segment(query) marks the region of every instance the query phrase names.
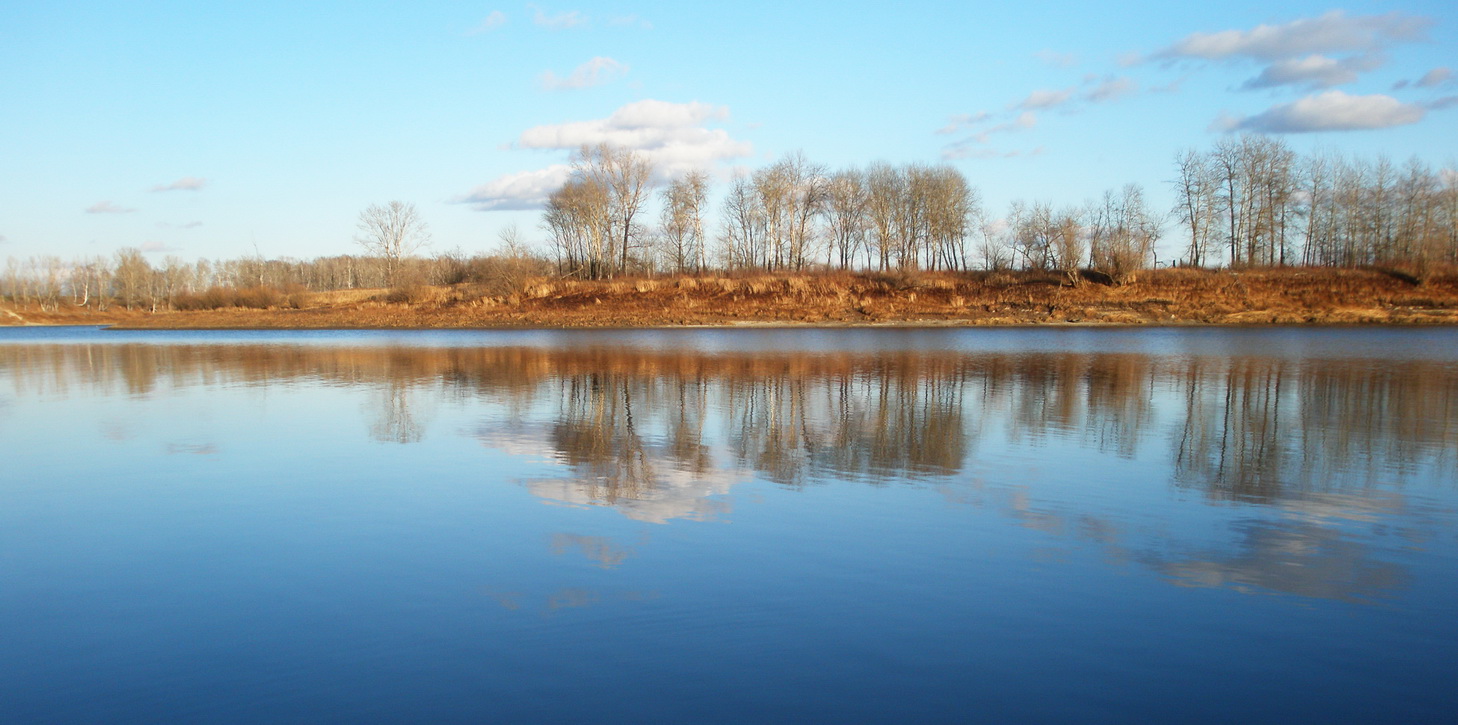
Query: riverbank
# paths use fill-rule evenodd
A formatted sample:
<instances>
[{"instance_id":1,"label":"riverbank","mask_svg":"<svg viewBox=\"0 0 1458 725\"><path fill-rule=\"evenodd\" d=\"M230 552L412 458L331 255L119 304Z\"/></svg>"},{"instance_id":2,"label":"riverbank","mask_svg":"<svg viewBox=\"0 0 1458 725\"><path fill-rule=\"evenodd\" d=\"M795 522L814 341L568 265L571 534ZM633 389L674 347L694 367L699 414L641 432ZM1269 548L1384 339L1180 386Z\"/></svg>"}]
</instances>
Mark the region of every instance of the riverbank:
<instances>
[{"instance_id":1,"label":"riverbank","mask_svg":"<svg viewBox=\"0 0 1458 725\"><path fill-rule=\"evenodd\" d=\"M292 295L288 306L259 309L228 307L207 310L147 312L116 307L99 311L62 302L53 310L11 306L0 308L0 324L109 324L132 328L296 328L623 327L773 325L863 326L868 325L1192 324L1197 325L1301 324L1458 324L1458 275L1434 276L1423 282L1401 273L1373 270L1285 268L1247 271L1170 269L1143 272L1135 281L1116 286L1089 274L1074 280L1048 273L1020 272L694 276L593 281L535 280L506 295L469 285L382 290L358 290Z\"/></svg>"}]
</instances>

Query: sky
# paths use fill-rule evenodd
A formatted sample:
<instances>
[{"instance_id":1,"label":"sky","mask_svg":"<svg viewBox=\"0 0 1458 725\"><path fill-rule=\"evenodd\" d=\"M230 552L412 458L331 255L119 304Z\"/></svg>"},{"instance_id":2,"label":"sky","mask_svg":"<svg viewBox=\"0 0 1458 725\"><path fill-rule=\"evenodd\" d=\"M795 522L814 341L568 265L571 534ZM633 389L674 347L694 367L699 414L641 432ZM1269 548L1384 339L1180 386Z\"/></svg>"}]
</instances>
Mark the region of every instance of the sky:
<instances>
[{"instance_id":1,"label":"sky","mask_svg":"<svg viewBox=\"0 0 1458 725\"><path fill-rule=\"evenodd\" d=\"M490 2L112 2L4 3L0 14L0 257L107 255L136 246L153 258L311 257L362 252L354 240L360 210L393 199L415 204L431 228L433 252L489 253L507 226L540 243L540 201L564 179L572 151L581 143L609 142L638 149L656 163L661 180L694 168L710 171L721 193L732 176L796 152L834 169L877 162L951 164L977 186L992 219L1016 199L1076 205L1127 183L1141 183L1154 206L1168 208L1176 152L1210 147L1228 133L1278 136L1297 151L1330 150L1361 157L1419 158L1436 167L1458 165L1458 8L1444 2L1010 3L930 2L868 3Z\"/></svg>"}]
</instances>

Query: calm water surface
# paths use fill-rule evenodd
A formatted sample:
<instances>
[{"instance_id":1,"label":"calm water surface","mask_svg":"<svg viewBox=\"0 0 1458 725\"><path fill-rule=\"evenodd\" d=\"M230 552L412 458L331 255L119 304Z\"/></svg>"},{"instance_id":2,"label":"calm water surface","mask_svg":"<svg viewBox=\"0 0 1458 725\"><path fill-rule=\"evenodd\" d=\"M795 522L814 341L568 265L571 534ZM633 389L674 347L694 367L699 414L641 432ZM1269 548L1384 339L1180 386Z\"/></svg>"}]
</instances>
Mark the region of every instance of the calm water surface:
<instances>
[{"instance_id":1,"label":"calm water surface","mask_svg":"<svg viewBox=\"0 0 1458 725\"><path fill-rule=\"evenodd\" d=\"M1458 698L1458 330L1314 329L168 333L0 328L0 721L910 722L1022 721L1453 722Z\"/></svg>"}]
</instances>

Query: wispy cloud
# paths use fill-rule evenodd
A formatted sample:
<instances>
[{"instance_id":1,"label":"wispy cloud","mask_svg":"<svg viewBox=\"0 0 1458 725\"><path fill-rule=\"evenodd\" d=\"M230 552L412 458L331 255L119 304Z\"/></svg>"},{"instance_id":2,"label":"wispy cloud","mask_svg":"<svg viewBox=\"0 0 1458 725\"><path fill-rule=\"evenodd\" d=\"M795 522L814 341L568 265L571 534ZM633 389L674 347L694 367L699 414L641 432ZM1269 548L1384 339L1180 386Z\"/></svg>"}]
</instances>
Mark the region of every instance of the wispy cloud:
<instances>
[{"instance_id":1,"label":"wispy cloud","mask_svg":"<svg viewBox=\"0 0 1458 725\"><path fill-rule=\"evenodd\" d=\"M1114 101L1138 92L1139 87L1137 83L1128 77L1120 77L1110 76L1101 80L1091 89L1082 95L1085 100L1092 103L1101 103Z\"/></svg>"},{"instance_id":2,"label":"wispy cloud","mask_svg":"<svg viewBox=\"0 0 1458 725\"><path fill-rule=\"evenodd\" d=\"M1028 110L1047 110L1063 105L1072 99L1075 89L1071 87L1063 89L1040 89L1032 92L1020 102L1014 104L1013 108Z\"/></svg>"},{"instance_id":3,"label":"wispy cloud","mask_svg":"<svg viewBox=\"0 0 1458 725\"><path fill-rule=\"evenodd\" d=\"M1392 12L1380 15L1348 16L1343 10L1334 10L1314 18L1305 18L1278 25L1261 25L1249 30L1229 30L1212 33L1194 33L1155 53L1152 58L1158 60L1200 59L1205 60L1222 60L1240 58L1269 62L1312 54L1351 53L1373 53L1397 44L1423 40L1435 21L1431 18Z\"/></svg>"},{"instance_id":4,"label":"wispy cloud","mask_svg":"<svg viewBox=\"0 0 1458 725\"><path fill-rule=\"evenodd\" d=\"M1445 110L1453 107L1458 106L1458 95L1450 95L1420 104L1425 108L1429 110Z\"/></svg>"},{"instance_id":5,"label":"wispy cloud","mask_svg":"<svg viewBox=\"0 0 1458 725\"><path fill-rule=\"evenodd\" d=\"M162 242L156 241L149 241L140 245L140 250L145 253L154 253L175 252L180 251L178 248L172 247Z\"/></svg>"},{"instance_id":6,"label":"wispy cloud","mask_svg":"<svg viewBox=\"0 0 1458 725\"><path fill-rule=\"evenodd\" d=\"M478 35L491 32L505 25L508 21L508 17L502 11L495 10L490 13L476 26L465 33L468 35Z\"/></svg>"},{"instance_id":7,"label":"wispy cloud","mask_svg":"<svg viewBox=\"0 0 1458 725\"><path fill-rule=\"evenodd\" d=\"M550 14L536 4L529 4L527 8L533 11L533 23L541 27L558 30L583 26L588 23L588 17L576 10L566 11Z\"/></svg>"},{"instance_id":8,"label":"wispy cloud","mask_svg":"<svg viewBox=\"0 0 1458 725\"><path fill-rule=\"evenodd\" d=\"M1422 88L1428 88L1441 86L1451 84L1454 78L1454 73L1449 67L1438 67L1429 71L1416 81L1415 86Z\"/></svg>"},{"instance_id":9,"label":"wispy cloud","mask_svg":"<svg viewBox=\"0 0 1458 725\"><path fill-rule=\"evenodd\" d=\"M114 204L110 201L100 201L86 208L85 212L89 214L122 214L136 212L135 208L124 208Z\"/></svg>"},{"instance_id":10,"label":"wispy cloud","mask_svg":"<svg viewBox=\"0 0 1458 725\"><path fill-rule=\"evenodd\" d=\"M558 77L550 70L543 73L540 78L542 87L551 90L566 90L587 88L604 84L617 79L627 74L629 66L612 58L599 56L580 65L565 77Z\"/></svg>"},{"instance_id":11,"label":"wispy cloud","mask_svg":"<svg viewBox=\"0 0 1458 725\"><path fill-rule=\"evenodd\" d=\"M187 176L166 184L156 184L148 190L154 192L185 191L198 191L203 189L207 184L207 180L202 178Z\"/></svg>"},{"instance_id":12,"label":"wispy cloud","mask_svg":"<svg viewBox=\"0 0 1458 725\"><path fill-rule=\"evenodd\" d=\"M1266 67L1258 76L1245 82L1241 88L1248 90L1270 88L1282 86L1303 86L1311 88L1324 88L1356 82L1360 72L1374 70L1384 63L1382 56L1367 54L1341 59L1337 59L1318 54L1313 54L1304 57L1279 60Z\"/></svg>"},{"instance_id":13,"label":"wispy cloud","mask_svg":"<svg viewBox=\"0 0 1458 725\"><path fill-rule=\"evenodd\" d=\"M1030 111L1024 111L1008 121L994 124L972 133L968 136L945 146L941 155L944 160L954 160L974 158L1011 157L1025 154L1013 152L998 151L987 147L994 136L1027 130L1037 126L1037 115ZM986 114L980 114L982 118L969 121L961 126L974 127L988 118Z\"/></svg>"},{"instance_id":14,"label":"wispy cloud","mask_svg":"<svg viewBox=\"0 0 1458 725\"><path fill-rule=\"evenodd\" d=\"M989 120L992 116L988 111L981 111L975 114L957 114L949 117L947 126L937 129L935 133L942 135L947 135L957 133L969 126Z\"/></svg>"},{"instance_id":15,"label":"wispy cloud","mask_svg":"<svg viewBox=\"0 0 1458 725\"><path fill-rule=\"evenodd\" d=\"M1427 110L1421 105L1404 103L1387 95L1349 95L1337 89L1302 98L1293 102L1275 106L1257 115L1241 119L1231 119L1217 124L1225 128L1275 134L1368 130L1408 125L1421 121Z\"/></svg>"}]
</instances>

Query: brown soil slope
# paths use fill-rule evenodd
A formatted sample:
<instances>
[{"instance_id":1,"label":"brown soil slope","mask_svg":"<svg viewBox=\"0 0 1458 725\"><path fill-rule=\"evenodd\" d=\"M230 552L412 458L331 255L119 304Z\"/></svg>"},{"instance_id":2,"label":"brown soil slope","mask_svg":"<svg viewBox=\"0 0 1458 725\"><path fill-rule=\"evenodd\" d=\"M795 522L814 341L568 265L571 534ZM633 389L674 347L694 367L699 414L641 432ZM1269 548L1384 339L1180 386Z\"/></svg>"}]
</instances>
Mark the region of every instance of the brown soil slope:
<instances>
[{"instance_id":1,"label":"brown soil slope","mask_svg":"<svg viewBox=\"0 0 1458 725\"><path fill-rule=\"evenodd\" d=\"M1286 269L1246 271L1169 269L1143 273L1136 282L1117 286L1086 279L1074 284L1059 276L1031 273L820 274L622 279L601 282L544 280L528 283L516 294L491 295L467 286L315 294L290 309L226 309L146 314L116 310L106 313L16 311L27 323L116 323L128 327L171 328L554 327L615 327L761 324L863 325L876 324L969 325L1069 324L1458 324L1458 275L1437 276L1421 284L1405 275L1374 270ZM0 324L16 324L14 314L0 313Z\"/></svg>"}]
</instances>

